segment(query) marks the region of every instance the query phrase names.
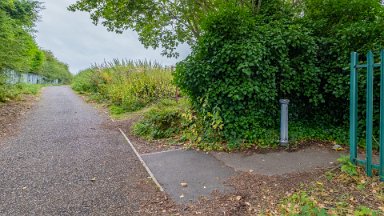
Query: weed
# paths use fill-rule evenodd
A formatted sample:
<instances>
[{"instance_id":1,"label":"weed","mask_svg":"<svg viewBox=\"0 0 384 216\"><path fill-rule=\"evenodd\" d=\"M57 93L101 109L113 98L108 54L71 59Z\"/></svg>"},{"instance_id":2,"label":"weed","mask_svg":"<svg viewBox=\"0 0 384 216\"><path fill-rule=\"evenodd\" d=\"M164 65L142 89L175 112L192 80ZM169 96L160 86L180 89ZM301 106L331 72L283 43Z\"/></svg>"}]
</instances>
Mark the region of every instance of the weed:
<instances>
[{"instance_id":1,"label":"weed","mask_svg":"<svg viewBox=\"0 0 384 216\"><path fill-rule=\"evenodd\" d=\"M151 107L148 111L144 113L143 119L136 123L133 127L133 132L137 135L151 139L156 139L169 138L179 134L185 129L187 124L184 123L188 120L183 117L182 113L184 113L189 109L189 105L188 101L184 100L177 102L173 100L165 99L157 104Z\"/></svg>"},{"instance_id":2,"label":"weed","mask_svg":"<svg viewBox=\"0 0 384 216\"><path fill-rule=\"evenodd\" d=\"M284 215L328 215L326 210L323 208L319 207L317 201L312 197L305 192L300 192L302 193L296 193L287 198L280 207L281 207L281 210Z\"/></svg>"},{"instance_id":3,"label":"weed","mask_svg":"<svg viewBox=\"0 0 384 216\"><path fill-rule=\"evenodd\" d=\"M342 166L341 167L341 171L346 173L351 176L357 176L358 174L357 167L351 162L349 157L347 156L343 156L338 159L338 162L340 162Z\"/></svg>"},{"instance_id":4,"label":"weed","mask_svg":"<svg viewBox=\"0 0 384 216\"><path fill-rule=\"evenodd\" d=\"M374 216L379 215L379 213L375 211L374 211L371 209L364 206L359 206L357 210L354 211L354 216Z\"/></svg>"}]
</instances>

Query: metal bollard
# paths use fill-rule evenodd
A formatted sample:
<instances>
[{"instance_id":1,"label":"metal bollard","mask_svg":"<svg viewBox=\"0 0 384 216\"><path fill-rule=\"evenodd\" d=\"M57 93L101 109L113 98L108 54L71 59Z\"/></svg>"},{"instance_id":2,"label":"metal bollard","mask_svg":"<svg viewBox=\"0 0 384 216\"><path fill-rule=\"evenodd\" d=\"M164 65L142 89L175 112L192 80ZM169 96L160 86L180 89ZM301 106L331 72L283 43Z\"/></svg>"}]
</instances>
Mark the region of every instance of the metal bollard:
<instances>
[{"instance_id":1,"label":"metal bollard","mask_svg":"<svg viewBox=\"0 0 384 216\"><path fill-rule=\"evenodd\" d=\"M287 99L280 99L279 101L281 105L281 113L280 132L280 145L285 146L289 145L288 144L288 108L289 100Z\"/></svg>"}]
</instances>

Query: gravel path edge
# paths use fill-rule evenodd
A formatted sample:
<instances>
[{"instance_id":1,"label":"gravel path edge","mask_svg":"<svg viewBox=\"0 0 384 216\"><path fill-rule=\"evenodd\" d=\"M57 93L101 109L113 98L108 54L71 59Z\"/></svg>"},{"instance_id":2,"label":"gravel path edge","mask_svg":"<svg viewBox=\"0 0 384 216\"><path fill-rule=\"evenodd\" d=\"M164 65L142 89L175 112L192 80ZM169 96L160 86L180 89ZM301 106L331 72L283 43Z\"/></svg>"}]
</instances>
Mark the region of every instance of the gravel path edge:
<instances>
[{"instance_id":1,"label":"gravel path edge","mask_svg":"<svg viewBox=\"0 0 384 216\"><path fill-rule=\"evenodd\" d=\"M122 129L118 128L121 133L124 137L127 142L130 146L131 148L134 152L137 157L140 161L142 165L143 165L147 172L150 176L153 181L162 193L164 190L162 186L161 186L156 178L150 169L137 151L133 144L131 142L128 137L123 131Z\"/></svg>"}]
</instances>

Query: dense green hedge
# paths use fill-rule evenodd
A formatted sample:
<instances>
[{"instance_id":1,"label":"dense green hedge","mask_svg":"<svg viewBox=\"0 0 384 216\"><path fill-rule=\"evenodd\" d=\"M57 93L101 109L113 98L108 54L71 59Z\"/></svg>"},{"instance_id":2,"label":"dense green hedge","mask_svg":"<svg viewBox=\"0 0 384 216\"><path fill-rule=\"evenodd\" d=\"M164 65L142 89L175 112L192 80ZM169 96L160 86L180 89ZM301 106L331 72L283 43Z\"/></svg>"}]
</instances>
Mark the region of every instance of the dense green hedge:
<instances>
[{"instance_id":1,"label":"dense green hedge","mask_svg":"<svg viewBox=\"0 0 384 216\"><path fill-rule=\"evenodd\" d=\"M317 56L318 62L317 64L321 71L318 75L322 81L321 90L324 94L325 102L321 109L325 111L320 115L308 115L308 119L315 118L324 121L334 120L337 123L348 123L349 111L349 72L350 52L355 51L360 53L360 63L366 62L366 54L369 50L373 50L378 58L378 51L384 48L384 9L379 0L331 0L327 1L317 0L305 0L306 6L304 9L305 16L297 21L313 30L313 36L317 41L318 47ZM365 127L365 108L366 100L365 96L366 70L359 70L359 136L364 139ZM379 126L379 117L378 113L379 109L379 71L376 71L375 76L375 131L377 137ZM376 57L376 62L381 61Z\"/></svg>"},{"instance_id":2,"label":"dense green hedge","mask_svg":"<svg viewBox=\"0 0 384 216\"><path fill-rule=\"evenodd\" d=\"M192 104L205 123L205 131L211 131L229 143L255 142L264 135L265 129L278 127L280 98L291 99L290 114L291 121L304 125L316 125L320 128L327 128L339 126L347 128L349 76L349 53L354 50L364 52L369 49L378 50L384 43L383 30L383 8L377 0L352 1L342 0L306 0L297 7L279 0L264 1L260 13L254 14L247 8L234 4L228 4L208 15L202 25L204 33L188 58L177 65L177 70L175 76L177 85L191 98ZM273 11L283 11L286 13L277 13Z\"/></svg>"}]
</instances>

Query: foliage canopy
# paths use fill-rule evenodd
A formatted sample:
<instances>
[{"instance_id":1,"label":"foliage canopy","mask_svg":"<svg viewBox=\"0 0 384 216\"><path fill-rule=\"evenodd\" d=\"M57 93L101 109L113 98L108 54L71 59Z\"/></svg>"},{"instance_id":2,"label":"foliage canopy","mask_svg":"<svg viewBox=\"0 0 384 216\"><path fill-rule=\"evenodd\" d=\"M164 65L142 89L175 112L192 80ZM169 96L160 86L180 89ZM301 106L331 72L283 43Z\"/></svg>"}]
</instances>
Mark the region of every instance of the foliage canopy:
<instances>
[{"instance_id":1,"label":"foliage canopy","mask_svg":"<svg viewBox=\"0 0 384 216\"><path fill-rule=\"evenodd\" d=\"M159 1L155 0L79 0L68 8L72 11L82 11L89 12L94 24L101 24L107 27L108 30L120 33L128 29L132 29L138 33L140 42L146 47L162 48L162 54L171 57L178 57L176 50L177 46L182 43L186 43L193 46L198 38L204 33L201 27L201 22L208 13L217 10L222 4L227 4L228 0L163 0ZM249 8L255 13L261 12L260 8L262 4L262 0L229 0L234 4ZM269 11L272 16L276 12L281 15L285 11ZM263 10L269 10L265 6ZM278 1L272 0L276 3Z\"/></svg>"},{"instance_id":2,"label":"foliage canopy","mask_svg":"<svg viewBox=\"0 0 384 216\"><path fill-rule=\"evenodd\" d=\"M139 39L145 47L163 48L163 54L169 56L178 56L174 49L181 43L187 43L192 45L195 39L201 34L199 26L200 19L204 13L211 9L216 0L202 0L198 1L192 0L180 0L174 1L166 0L162 1L144 0L135 1L125 0L119 0L115 1L107 0L80 0L68 8L72 11L79 10L91 13L91 18L95 24L102 23L108 30L120 33L127 29L134 29L139 35Z\"/></svg>"},{"instance_id":3,"label":"foliage canopy","mask_svg":"<svg viewBox=\"0 0 384 216\"><path fill-rule=\"evenodd\" d=\"M69 82L72 76L68 70L68 66L56 59L50 51L45 51L40 49L34 39L34 27L39 18L39 13L43 8L42 4L38 1L28 0L5 0L0 2L0 73L6 69L11 69L20 72L30 72L42 75L50 79L59 79L65 82Z\"/></svg>"}]
</instances>

